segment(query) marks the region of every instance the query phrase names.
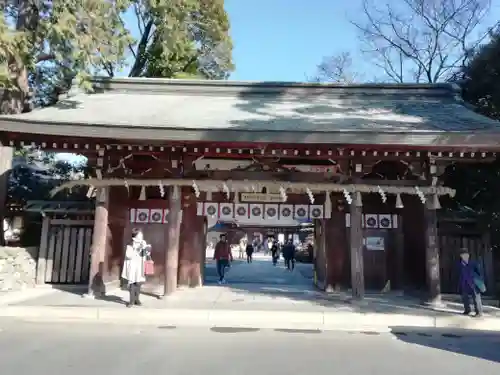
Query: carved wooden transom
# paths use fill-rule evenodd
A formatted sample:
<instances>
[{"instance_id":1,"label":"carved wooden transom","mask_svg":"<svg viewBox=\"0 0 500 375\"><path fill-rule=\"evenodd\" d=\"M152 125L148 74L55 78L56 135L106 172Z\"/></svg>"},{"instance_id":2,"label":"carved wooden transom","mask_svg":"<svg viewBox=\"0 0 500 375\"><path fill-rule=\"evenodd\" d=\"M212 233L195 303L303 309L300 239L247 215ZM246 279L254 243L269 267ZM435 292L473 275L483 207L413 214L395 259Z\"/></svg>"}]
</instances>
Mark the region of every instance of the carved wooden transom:
<instances>
[{"instance_id":1,"label":"carved wooden transom","mask_svg":"<svg viewBox=\"0 0 500 375\"><path fill-rule=\"evenodd\" d=\"M371 171L363 175L363 179L398 180L418 180L420 176L413 172L411 164L400 161L379 161L372 166Z\"/></svg>"}]
</instances>

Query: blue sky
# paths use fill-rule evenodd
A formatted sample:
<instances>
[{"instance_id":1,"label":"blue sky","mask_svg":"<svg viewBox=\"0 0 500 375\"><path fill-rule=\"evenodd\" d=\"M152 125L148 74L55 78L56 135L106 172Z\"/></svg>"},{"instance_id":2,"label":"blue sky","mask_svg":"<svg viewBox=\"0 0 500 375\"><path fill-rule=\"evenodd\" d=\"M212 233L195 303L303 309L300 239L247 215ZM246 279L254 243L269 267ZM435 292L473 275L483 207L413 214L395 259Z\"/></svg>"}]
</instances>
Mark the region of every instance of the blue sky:
<instances>
[{"instance_id":1,"label":"blue sky","mask_svg":"<svg viewBox=\"0 0 500 375\"><path fill-rule=\"evenodd\" d=\"M323 57L338 52L346 50L356 51L357 38L356 31L348 20L354 18L361 3L361 0L311 0L307 1L297 0L226 0L225 5L231 24L231 34L234 45L233 55L236 68L230 79L239 80L303 81L314 73L316 65L320 63Z\"/></svg>"},{"instance_id":2,"label":"blue sky","mask_svg":"<svg viewBox=\"0 0 500 375\"><path fill-rule=\"evenodd\" d=\"M350 52L354 62L354 70L362 73L363 78L370 79L377 75L373 66L367 57L360 52L360 42L358 32L350 21L358 22L363 19L362 0L225 0L225 7L230 19L231 27L230 33L233 40L233 58L236 68L229 79L235 80L306 81L316 72L316 67L325 57L344 52ZM500 0L492 0L493 5L490 16L485 25L491 25L500 18ZM131 10L124 20L134 36L138 38L135 15ZM394 8L402 5L400 0L371 0L382 8L387 2ZM129 74L127 69L117 75Z\"/></svg>"},{"instance_id":3,"label":"blue sky","mask_svg":"<svg viewBox=\"0 0 500 375\"><path fill-rule=\"evenodd\" d=\"M360 22L364 17L361 0L225 0L225 7L231 21L231 34L234 45L233 53L236 69L230 78L236 80L304 81L315 73L316 67L325 57L344 52L350 52L353 60L354 70L361 73L364 78L374 77L379 73L367 57L360 52L361 45L358 32L351 22ZM482 26L491 26L500 19L500 0L492 0L491 12ZM394 10L402 6L401 0L371 0L382 10L388 2Z\"/></svg>"},{"instance_id":4,"label":"blue sky","mask_svg":"<svg viewBox=\"0 0 500 375\"><path fill-rule=\"evenodd\" d=\"M356 44L357 40L355 28L348 22L359 12L360 0L273 0L225 0L225 7L230 19L231 27L230 33L233 40L233 59L236 69L229 79L236 80L257 80L304 81L314 73L316 65L322 61L323 57L342 51L357 52ZM131 10L124 20L134 36L138 37L135 16ZM129 69L125 69L120 75L127 74Z\"/></svg>"}]
</instances>

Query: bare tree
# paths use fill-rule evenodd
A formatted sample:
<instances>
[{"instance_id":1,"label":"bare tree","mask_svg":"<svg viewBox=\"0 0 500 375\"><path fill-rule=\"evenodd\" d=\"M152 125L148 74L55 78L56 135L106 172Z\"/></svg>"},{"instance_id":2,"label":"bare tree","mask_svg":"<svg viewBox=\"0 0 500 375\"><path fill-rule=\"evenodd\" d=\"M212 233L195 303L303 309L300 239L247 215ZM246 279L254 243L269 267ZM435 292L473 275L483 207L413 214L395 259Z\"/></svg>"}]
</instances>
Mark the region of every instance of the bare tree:
<instances>
[{"instance_id":1,"label":"bare tree","mask_svg":"<svg viewBox=\"0 0 500 375\"><path fill-rule=\"evenodd\" d=\"M359 81L362 76L353 70L353 61L349 52L342 52L338 54L330 56L324 58L321 64L318 65L316 75L311 80L314 82L329 82L350 84Z\"/></svg>"},{"instance_id":2,"label":"bare tree","mask_svg":"<svg viewBox=\"0 0 500 375\"><path fill-rule=\"evenodd\" d=\"M488 36L491 30L496 29L499 23L489 27L483 25L491 7L491 0L400 0L381 5L379 0L375 6L375 0L363 0L364 21L352 22L359 29L364 52L373 58L373 63L382 70L386 78L399 83L408 82L423 82L432 83L446 80L458 69L463 67L473 52Z\"/></svg>"}]
</instances>

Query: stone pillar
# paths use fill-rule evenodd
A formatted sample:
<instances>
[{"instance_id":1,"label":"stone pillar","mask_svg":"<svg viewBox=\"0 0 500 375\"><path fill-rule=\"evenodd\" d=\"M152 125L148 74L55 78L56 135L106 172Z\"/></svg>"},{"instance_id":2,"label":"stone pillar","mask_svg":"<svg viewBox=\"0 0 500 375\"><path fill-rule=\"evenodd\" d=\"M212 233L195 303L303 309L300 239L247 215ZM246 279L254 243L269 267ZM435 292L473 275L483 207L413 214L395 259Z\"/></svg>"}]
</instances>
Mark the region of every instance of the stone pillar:
<instances>
[{"instance_id":1,"label":"stone pillar","mask_svg":"<svg viewBox=\"0 0 500 375\"><path fill-rule=\"evenodd\" d=\"M363 299L365 294L364 281L363 246L362 214L362 202L361 193L357 192L350 207L350 245L351 277L352 297L358 299Z\"/></svg>"},{"instance_id":2,"label":"stone pillar","mask_svg":"<svg viewBox=\"0 0 500 375\"><path fill-rule=\"evenodd\" d=\"M168 195L169 203L169 218L167 226L168 228L168 243L166 248L164 272L164 297L170 295L176 291L177 287L179 256L179 247L180 233L182 218L181 202L182 198L178 187L174 186L169 189Z\"/></svg>"},{"instance_id":3,"label":"stone pillar","mask_svg":"<svg viewBox=\"0 0 500 375\"><path fill-rule=\"evenodd\" d=\"M437 215L436 208L433 204L432 197L427 197L426 206L424 209L425 231L425 240L426 248L425 252L426 258L426 275L429 297L427 302L430 304L441 304L440 266L439 255L439 247L437 225Z\"/></svg>"},{"instance_id":4,"label":"stone pillar","mask_svg":"<svg viewBox=\"0 0 500 375\"><path fill-rule=\"evenodd\" d=\"M106 249L108 230L108 212L109 188L104 187L102 188L98 188L96 194L96 203L92 241L90 252L90 264L88 290L84 297L90 298L105 296L105 287L103 277L104 260Z\"/></svg>"}]
</instances>

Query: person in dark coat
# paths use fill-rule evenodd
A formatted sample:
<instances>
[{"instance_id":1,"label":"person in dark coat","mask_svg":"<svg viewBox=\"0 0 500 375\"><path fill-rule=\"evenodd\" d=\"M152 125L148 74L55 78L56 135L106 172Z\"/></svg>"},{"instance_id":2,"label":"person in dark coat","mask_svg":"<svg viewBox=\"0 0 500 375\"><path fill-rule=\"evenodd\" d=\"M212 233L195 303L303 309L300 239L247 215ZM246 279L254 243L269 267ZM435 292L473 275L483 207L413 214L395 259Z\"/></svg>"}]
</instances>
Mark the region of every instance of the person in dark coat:
<instances>
[{"instance_id":1,"label":"person in dark coat","mask_svg":"<svg viewBox=\"0 0 500 375\"><path fill-rule=\"evenodd\" d=\"M283 255L287 269L291 271L294 269L295 263L295 252L296 250L294 245L291 239L284 245L283 250Z\"/></svg>"},{"instance_id":2,"label":"person in dark coat","mask_svg":"<svg viewBox=\"0 0 500 375\"><path fill-rule=\"evenodd\" d=\"M214 253L213 258L216 262L216 266L217 272L219 276L219 284L226 284L225 278L225 274L226 268L228 268L233 260L233 257L230 245L227 241L226 235L221 233L219 242L216 244Z\"/></svg>"},{"instance_id":3,"label":"person in dark coat","mask_svg":"<svg viewBox=\"0 0 500 375\"><path fill-rule=\"evenodd\" d=\"M277 241L276 241L273 239L269 239L268 243L268 247L271 252L272 260L274 266L276 266L279 256L278 252L278 248Z\"/></svg>"},{"instance_id":4,"label":"person in dark coat","mask_svg":"<svg viewBox=\"0 0 500 375\"><path fill-rule=\"evenodd\" d=\"M253 257L254 248L252 244L253 243L248 242L246 246L247 263L252 263L253 260L252 256Z\"/></svg>"},{"instance_id":5,"label":"person in dark coat","mask_svg":"<svg viewBox=\"0 0 500 375\"><path fill-rule=\"evenodd\" d=\"M483 280L479 266L476 261L470 260L470 255L467 249L461 249L460 254L460 260L459 287L464 307L463 315L468 315L471 313L470 302L470 297L472 297L476 317L481 317L483 314L483 309L482 305L481 292L479 289L478 283L483 283Z\"/></svg>"}]
</instances>

